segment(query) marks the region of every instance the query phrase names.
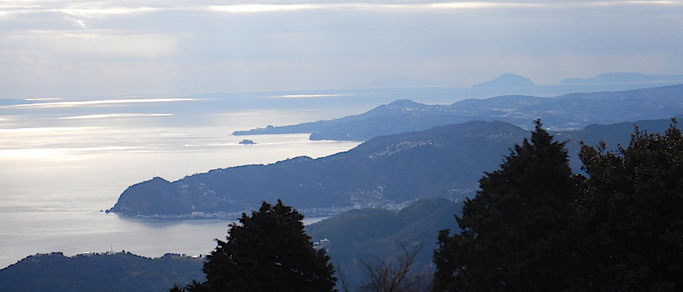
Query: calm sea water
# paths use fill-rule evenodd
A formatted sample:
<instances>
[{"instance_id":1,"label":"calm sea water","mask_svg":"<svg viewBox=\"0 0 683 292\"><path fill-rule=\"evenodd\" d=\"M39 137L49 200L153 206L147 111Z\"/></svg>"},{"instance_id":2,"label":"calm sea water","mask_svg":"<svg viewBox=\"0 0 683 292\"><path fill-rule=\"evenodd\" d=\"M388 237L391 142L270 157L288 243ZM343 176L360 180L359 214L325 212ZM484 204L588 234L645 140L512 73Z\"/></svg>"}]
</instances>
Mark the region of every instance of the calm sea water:
<instances>
[{"instance_id":1,"label":"calm sea water","mask_svg":"<svg viewBox=\"0 0 683 292\"><path fill-rule=\"evenodd\" d=\"M163 221L123 218L115 214L106 214L99 211L113 206L121 192L129 185L158 176L173 181L184 176L217 168L258 163L270 163L301 155L319 157L347 150L359 144L354 142L309 141L306 134L236 137L231 135L232 131L257 127L295 123L340 116L360 111L358 105L345 107L336 104L330 107L318 106L309 109L301 105L277 110L261 106L258 110L243 105L232 107L230 100L199 98L142 100L135 98L85 102L48 99L28 102L42 105L0 106L0 267L5 267L28 255L44 252L61 251L69 255L86 252L127 251L147 256L158 256L171 252L193 255L206 254L216 246L213 239L225 237L229 220ZM253 139L257 145L239 145L241 139ZM308 223L319 219L309 218Z\"/></svg>"}]
</instances>

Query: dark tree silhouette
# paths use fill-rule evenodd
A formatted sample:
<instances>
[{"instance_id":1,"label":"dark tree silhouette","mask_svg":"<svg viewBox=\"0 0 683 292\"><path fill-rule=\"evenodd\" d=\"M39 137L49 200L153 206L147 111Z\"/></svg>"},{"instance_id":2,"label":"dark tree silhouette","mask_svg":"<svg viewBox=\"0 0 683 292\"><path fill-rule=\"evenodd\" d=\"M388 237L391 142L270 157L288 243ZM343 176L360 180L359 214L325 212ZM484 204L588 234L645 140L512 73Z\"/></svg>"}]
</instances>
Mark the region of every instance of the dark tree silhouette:
<instances>
[{"instance_id":1,"label":"dark tree silhouette","mask_svg":"<svg viewBox=\"0 0 683 292\"><path fill-rule=\"evenodd\" d=\"M467 200L464 205L462 217L456 219L463 232L450 236L448 229L439 233L439 248L435 251L434 260L437 266L432 289L436 291L484 291L505 290L509 291L560 290L571 285L573 260L572 249L575 239L570 230L575 217L573 205L576 200L581 178L573 175L568 165L568 157L563 143L557 142L543 129L539 120L529 142L526 138L521 145L516 145L499 170L486 174L480 181L480 189L475 198Z\"/></svg>"},{"instance_id":2,"label":"dark tree silhouette","mask_svg":"<svg viewBox=\"0 0 683 292\"><path fill-rule=\"evenodd\" d=\"M481 189L475 198L465 203L462 218L456 218L463 232L454 236L443 230L439 236L439 248L435 251L434 260L437 266L433 290L478 290L546 291L550 290L593 291L681 291L683 287L683 182L683 135L674 121L665 134L649 134L636 129L627 148L619 146L617 151L608 152L603 142L596 147L583 145L580 155L587 178L571 175L562 143L552 142L552 138L537 124L530 143L526 141L515 149L497 171L487 174L480 182Z\"/></svg>"},{"instance_id":3,"label":"dark tree silhouette","mask_svg":"<svg viewBox=\"0 0 683 292\"><path fill-rule=\"evenodd\" d=\"M279 201L274 206L264 202L258 211L254 211L250 217L245 214L239 219L240 224L231 223L228 237L226 241L217 240L217 247L208 257L203 269L206 274L207 281L203 283L194 283L186 288L191 291L332 291L335 285L334 270L324 249L315 250L309 236L304 232L303 216L295 210Z\"/></svg>"},{"instance_id":4,"label":"dark tree silhouette","mask_svg":"<svg viewBox=\"0 0 683 292\"><path fill-rule=\"evenodd\" d=\"M674 119L672 125L664 134L649 134L636 129L627 148L620 147L616 152L606 152L604 142L596 148L583 145L580 156L584 164L584 169L590 177L587 181L587 188L581 203L585 229L580 247L583 276L576 280L587 290L638 291L681 291L683 286L683 137Z\"/></svg>"}]
</instances>

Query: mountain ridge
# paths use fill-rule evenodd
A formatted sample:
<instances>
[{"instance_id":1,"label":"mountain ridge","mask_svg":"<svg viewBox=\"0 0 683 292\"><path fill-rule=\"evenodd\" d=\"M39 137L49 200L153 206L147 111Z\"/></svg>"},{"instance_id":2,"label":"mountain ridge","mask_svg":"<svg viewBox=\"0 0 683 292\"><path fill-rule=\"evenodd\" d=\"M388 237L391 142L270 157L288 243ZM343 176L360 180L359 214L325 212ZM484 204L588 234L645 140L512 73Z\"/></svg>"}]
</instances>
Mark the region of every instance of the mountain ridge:
<instances>
[{"instance_id":1,"label":"mountain ridge","mask_svg":"<svg viewBox=\"0 0 683 292\"><path fill-rule=\"evenodd\" d=\"M577 130L594 123L614 123L650 119L660 119L683 113L683 84L677 85L646 88L622 91L607 91L567 94L554 97L540 97L521 95L498 96L485 99L470 99L456 102L450 105L427 105L411 101L401 100L377 107L364 113L331 120L325 120L285 126L272 126L244 131L235 131L232 135L251 135L297 133L310 133L310 140L341 140L364 141L377 136L413 131L425 130L437 126L476 120L489 121L498 120L507 122L528 130L532 127L531 121L539 118L543 120L546 127L552 130Z\"/></svg>"}]
</instances>

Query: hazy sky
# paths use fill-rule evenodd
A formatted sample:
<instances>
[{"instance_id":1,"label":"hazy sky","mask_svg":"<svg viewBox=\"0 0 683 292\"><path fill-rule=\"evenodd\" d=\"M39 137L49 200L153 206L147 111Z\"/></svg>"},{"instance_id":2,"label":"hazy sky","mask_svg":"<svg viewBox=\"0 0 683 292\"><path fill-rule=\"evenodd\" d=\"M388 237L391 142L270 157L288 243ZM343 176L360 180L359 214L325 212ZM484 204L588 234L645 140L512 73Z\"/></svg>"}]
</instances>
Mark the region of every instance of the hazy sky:
<instances>
[{"instance_id":1,"label":"hazy sky","mask_svg":"<svg viewBox=\"0 0 683 292\"><path fill-rule=\"evenodd\" d=\"M602 72L639 72L657 74L683 74L683 1L508 1L486 2L377 1L355 2L319 1L107 1L29 1L0 1L0 98L104 96L147 94L171 94L241 90L322 89L388 86L469 86L507 72L522 74L541 84L552 84L569 77L589 77Z\"/></svg>"}]
</instances>

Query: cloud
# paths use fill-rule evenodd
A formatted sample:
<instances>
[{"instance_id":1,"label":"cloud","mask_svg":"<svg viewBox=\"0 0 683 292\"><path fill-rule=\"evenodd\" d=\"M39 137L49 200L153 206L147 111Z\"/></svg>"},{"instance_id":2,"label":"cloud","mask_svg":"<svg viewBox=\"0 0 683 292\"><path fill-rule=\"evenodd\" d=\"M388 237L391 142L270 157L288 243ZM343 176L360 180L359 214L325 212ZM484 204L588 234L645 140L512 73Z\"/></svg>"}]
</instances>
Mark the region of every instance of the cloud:
<instances>
[{"instance_id":1,"label":"cloud","mask_svg":"<svg viewBox=\"0 0 683 292\"><path fill-rule=\"evenodd\" d=\"M683 6L683 0L654 0L650 1L628 0L615 0L613 1L453 1L449 2L433 1L404 2L384 1L349 2L322 2L318 1L289 3L283 4L278 2L254 4L249 2L221 5L217 5L212 1L176 2L172 1L156 2L149 1L135 2L90 2L84 1L50 2L46 5L39 2L28 1L23 5L0 4L0 15L40 13L59 13L82 18L91 18L125 16L147 14L159 12L180 11L190 12L195 11L202 11L237 14L276 13L319 10L391 12L400 11L409 12L417 10L430 11L442 11L486 9L543 8L553 8L627 6Z\"/></svg>"},{"instance_id":2,"label":"cloud","mask_svg":"<svg viewBox=\"0 0 683 292\"><path fill-rule=\"evenodd\" d=\"M210 11L220 12L235 13L254 13L277 12L299 11L304 10L316 10L321 9L325 6L314 4L271 4L238 4L236 5L213 5L206 7Z\"/></svg>"},{"instance_id":3,"label":"cloud","mask_svg":"<svg viewBox=\"0 0 683 292\"><path fill-rule=\"evenodd\" d=\"M43 98L27 98L23 100L30 101L50 101L61 100L61 98L51 97L47 97Z\"/></svg>"},{"instance_id":4,"label":"cloud","mask_svg":"<svg viewBox=\"0 0 683 292\"><path fill-rule=\"evenodd\" d=\"M543 83L551 83L578 73L585 75L622 70L677 75L683 67L683 1L608 1L530 0L496 1L362 0L357 2L292 0L226 1L205 0L37 1L5 2L0 1L0 97L63 96L73 97L142 95L173 96L184 93L240 90L319 89L364 87L378 80L387 86L469 85L509 71L519 72Z\"/></svg>"},{"instance_id":5,"label":"cloud","mask_svg":"<svg viewBox=\"0 0 683 292\"><path fill-rule=\"evenodd\" d=\"M59 12L70 15L84 17L93 17L112 16L123 15L140 14L149 13L157 11L164 10L162 8L144 7L89 7L72 6L65 8L51 9L47 9L44 11L51 12Z\"/></svg>"},{"instance_id":6,"label":"cloud","mask_svg":"<svg viewBox=\"0 0 683 292\"><path fill-rule=\"evenodd\" d=\"M99 5L95 5L85 2L84 3L66 4L62 6L57 3L52 4L52 6L44 5L13 5L0 6L0 12L5 15L39 14L50 13L59 13L73 16L86 17L102 17L109 16L138 14L149 13L157 11L166 10L165 8L141 7L102 6L103 1Z\"/></svg>"},{"instance_id":7,"label":"cloud","mask_svg":"<svg viewBox=\"0 0 683 292\"><path fill-rule=\"evenodd\" d=\"M71 120L92 119L96 119L119 118L124 118L147 117L164 117L173 116L173 114L153 114L131 113L118 113L114 114L101 114L83 115L75 116L61 117L57 119L64 120Z\"/></svg>"},{"instance_id":8,"label":"cloud","mask_svg":"<svg viewBox=\"0 0 683 292\"><path fill-rule=\"evenodd\" d=\"M34 30L7 32L0 40L0 48L14 48L27 58L29 54L23 52L34 52L39 51L43 55L66 55L84 57L92 56L142 58L155 58L170 55L176 51L178 45L176 36L165 34L133 33L126 33L122 31L82 29L76 30ZM46 59L38 56L31 58L37 60ZM84 29L88 27L86 22L82 21ZM35 45L42 45L36 49Z\"/></svg>"},{"instance_id":9,"label":"cloud","mask_svg":"<svg viewBox=\"0 0 683 292\"><path fill-rule=\"evenodd\" d=\"M0 108L51 108L74 107L92 106L115 105L121 105L141 103L155 103L178 102L194 101L198 99L190 98L149 98L145 99L114 99L100 100L78 101L51 102L20 104L5 106L0 106Z\"/></svg>"},{"instance_id":10,"label":"cloud","mask_svg":"<svg viewBox=\"0 0 683 292\"><path fill-rule=\"evenodd\" d=\"M287 95L280 95L274 96L275 98L294 99L318 98L335 97L346 96L346 94L289 94Z\"/></svg>"},{"instance_id":11,"label":"cloud","mask_svg":"<svg viewBox=\"0 0 683 292\"><path fill-rule=\"evenodd\" d=\"M75 28L84 29L90 28L90 26L87 21L81 19L77 19L71 18L69 20L72 22Z\"/></svg>"},{"instance_id":12,"label":"cloud","mask_svg":"<svg viewBox=\"0 0 683 292\"><path fill-rule=\"evenodd\" d=\"M462 10L493 9L538 8L573 8L600 6L643 6L666 5L683 5L683 1L587 1L583 2L579 1L532 1L520 2L498 1L461 1L457 2L437 2L415 3L377 3L365 2L347 3L343 2L333 3L282 4L248 4L214 5L208 7L208 11L234 13L257 13L290 12L316 10L359 11L388 12L415 12L419 10L423 11L442 12Z\"/></svg>"}]
</instances>

